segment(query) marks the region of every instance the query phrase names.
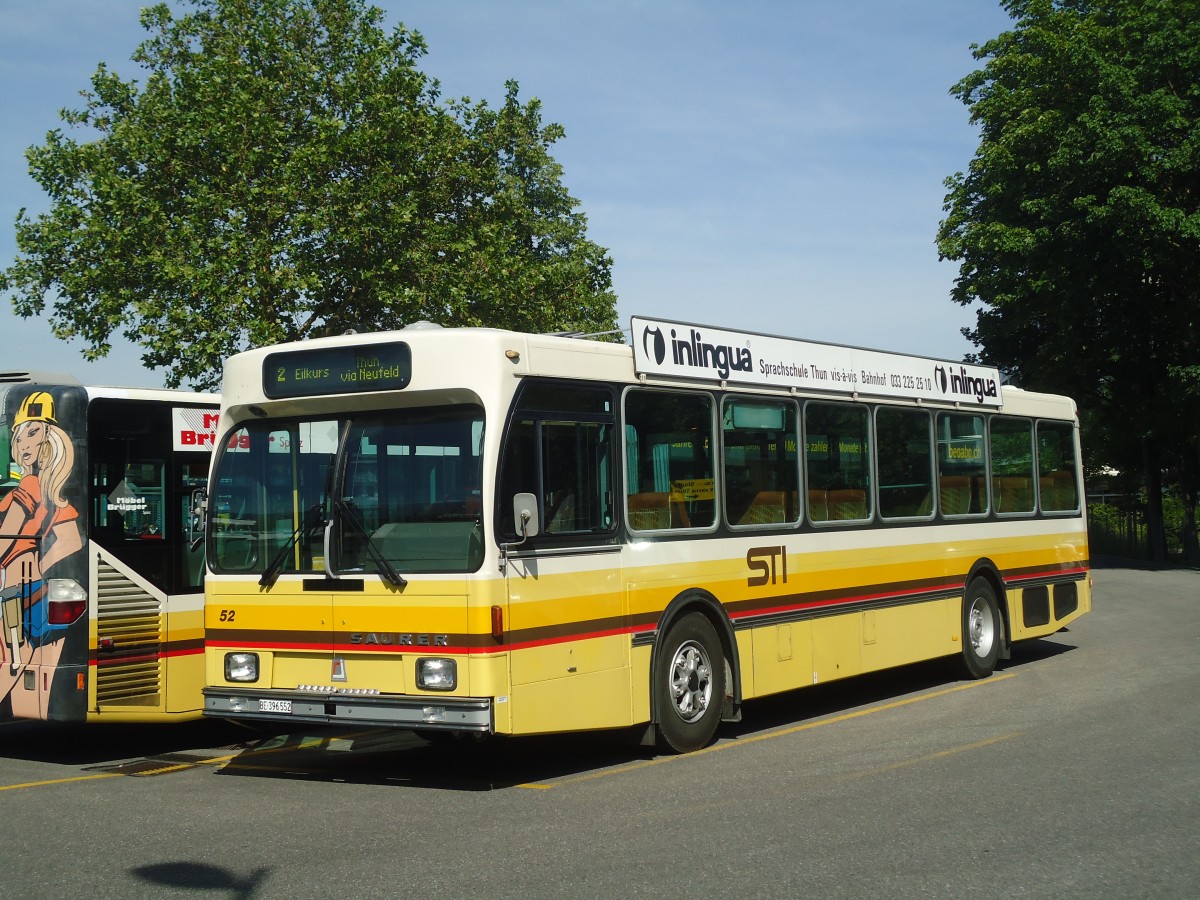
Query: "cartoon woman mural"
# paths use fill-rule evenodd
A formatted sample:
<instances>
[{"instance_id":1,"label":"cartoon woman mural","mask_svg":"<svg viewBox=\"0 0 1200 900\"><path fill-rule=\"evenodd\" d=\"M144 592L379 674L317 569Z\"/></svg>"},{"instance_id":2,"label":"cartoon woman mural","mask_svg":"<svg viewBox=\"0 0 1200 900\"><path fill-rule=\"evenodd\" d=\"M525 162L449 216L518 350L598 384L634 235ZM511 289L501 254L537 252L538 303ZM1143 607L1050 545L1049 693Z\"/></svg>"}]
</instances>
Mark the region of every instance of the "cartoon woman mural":
<instances>
[{"instance_id":1,"label":"cartoon woman mural","mask_svg":"<svg viewBox=\"0 0 1200 900\"><path fill-rule=\"evenodd\" d=\"M31 664L56 665L67 626L48 623L45 573L68 556L83 548L77 511L66 499L63 492L74 466L74 448L68 436L55 420L54 399L48 392L38 391L28 396L19 407L12 424L12 457L21 474L19 484L0 501L0 601L3 607L3 663L0 667L0 700L9 695L18 714L22 691L13 691L22 669Z\"/></svg>"}]
</instances>

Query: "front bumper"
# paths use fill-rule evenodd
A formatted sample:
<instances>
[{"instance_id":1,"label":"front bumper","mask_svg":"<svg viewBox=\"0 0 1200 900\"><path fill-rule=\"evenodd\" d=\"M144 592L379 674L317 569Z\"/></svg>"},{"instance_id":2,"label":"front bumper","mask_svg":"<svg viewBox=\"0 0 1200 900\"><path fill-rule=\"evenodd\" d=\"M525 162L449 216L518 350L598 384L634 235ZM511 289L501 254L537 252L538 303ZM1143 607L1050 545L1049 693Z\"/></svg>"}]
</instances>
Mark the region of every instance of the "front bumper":
<instances>
[{"instance_id":1,"label":"front bumper","mask_svg":"<svg viewBox=\"0 0 1200 900\"><path fill-rule=\"evenodd\" d=\"M455 731L490 734L494 732L493 700L489 698L420 697L356 693L329 688L310 690L258 690L243 688L209 688L203 688L205 716L225 719L312 723L334 725L366 725L387 727Z\"/></svg>"}]
</instances>

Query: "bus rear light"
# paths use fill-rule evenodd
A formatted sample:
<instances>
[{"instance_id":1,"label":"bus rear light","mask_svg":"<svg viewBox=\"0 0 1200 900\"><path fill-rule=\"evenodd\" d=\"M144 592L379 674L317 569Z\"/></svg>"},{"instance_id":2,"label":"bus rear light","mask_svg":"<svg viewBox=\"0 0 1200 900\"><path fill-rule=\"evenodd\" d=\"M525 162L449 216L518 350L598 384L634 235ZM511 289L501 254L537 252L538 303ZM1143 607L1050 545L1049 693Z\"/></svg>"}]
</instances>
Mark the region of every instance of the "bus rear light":
<instances>
[{"instance_id":1,"label":"bus rear light","mask_svg":"<svg viewBox=\"0 0 1200 900\"><path fill-rule=\"evenodd\" d=\"M74 579L54 578L48 580L47 607L48 625L71 625L85 613L87 606L86 592Z\"/></svg>"}]
</instances>

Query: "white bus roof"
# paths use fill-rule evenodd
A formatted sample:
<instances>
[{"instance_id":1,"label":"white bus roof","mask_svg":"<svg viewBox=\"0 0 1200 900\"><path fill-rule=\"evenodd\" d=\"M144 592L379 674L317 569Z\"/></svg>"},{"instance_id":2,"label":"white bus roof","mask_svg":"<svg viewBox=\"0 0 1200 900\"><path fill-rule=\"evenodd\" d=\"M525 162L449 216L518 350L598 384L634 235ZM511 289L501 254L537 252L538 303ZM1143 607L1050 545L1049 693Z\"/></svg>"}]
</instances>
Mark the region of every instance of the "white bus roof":
<instances>
[{"instance_id":1,"label":"white bus roof","mask_svg":"<svg viewBox=\"0 0 1200 900\"><path fill-rule=\"evenodd\" d=\"M731 390L898 401L957 408L998 409L1015 396L992 367L634 317L632 321L633 346L559 335L539 335L485 328L443 328L425 323L399 330L334 336L253 349L226 360L222 396L225 408L270 404L275 414L286 414L300 403L311 411L311 398L325 398L321 408L338 409L339 398L367 392L467 391L483 397L503 379L535 375L640 384L720 386ZM1063 398L1054 398L1055 416L1064 415ZM1053 396L1020 392L1026 398Z\"/></svg>"}]
</instances>

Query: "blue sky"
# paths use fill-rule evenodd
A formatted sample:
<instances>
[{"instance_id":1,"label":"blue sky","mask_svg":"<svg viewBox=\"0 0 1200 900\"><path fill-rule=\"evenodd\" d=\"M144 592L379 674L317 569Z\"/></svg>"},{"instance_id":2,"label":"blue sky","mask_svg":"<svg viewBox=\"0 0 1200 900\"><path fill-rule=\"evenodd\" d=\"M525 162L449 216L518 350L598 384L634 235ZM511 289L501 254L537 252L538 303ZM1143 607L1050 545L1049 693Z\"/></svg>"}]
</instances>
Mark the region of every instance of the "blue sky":
<instances>
[{"instance_id":1,"label":"blue sky","mask_svg":"<svg viewBox=\"0 0 1200 900\"><path fill-rule=\"evenodd\" d=\"M966 168L978 142L965 107L948 93L953 84L978 66L969 50L1011 26L997 0L644 0L410 0L377 2L391 25L401 21L423 34L430 48L421 68L441 82L443 94L500 102L507 78L520 81L522 98L540 97L545 120L563 124L567 137L555 147L566 185L589 219L589 237L610 251L621 323L637 315L955 359L972 349L959 331L975 314L949 301L956 265L938 261L934 242L948 176ZM9 266L16 255L13 223L18 209L45 210L46 198L27 173L23 152L60 124L58 110L79 105L79 94L101 60L126 79L143 77L129 56L145 35L138 23L139 0L0 0L0 266ZM70 371L86 382L161 387L163 373L142 368L139 350L122 339L102 362L85 363L82 343L56 341L46 321L21 319L0 299L0 334L6 348L0 370L51 369Z\"/></svg>"}]
</instances>

